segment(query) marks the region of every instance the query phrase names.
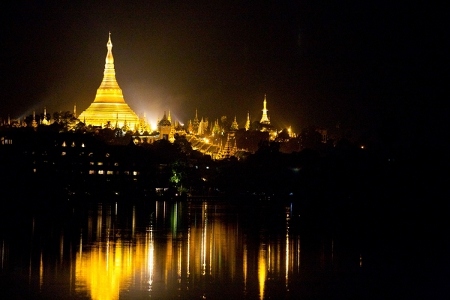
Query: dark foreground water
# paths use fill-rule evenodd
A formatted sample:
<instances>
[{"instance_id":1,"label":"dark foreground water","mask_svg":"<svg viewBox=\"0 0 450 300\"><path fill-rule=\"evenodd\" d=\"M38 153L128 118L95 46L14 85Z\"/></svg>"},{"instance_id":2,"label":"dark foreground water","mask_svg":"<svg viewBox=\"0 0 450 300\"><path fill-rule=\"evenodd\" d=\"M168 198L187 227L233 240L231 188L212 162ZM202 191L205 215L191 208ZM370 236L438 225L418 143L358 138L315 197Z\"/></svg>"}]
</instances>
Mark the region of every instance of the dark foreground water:
<instances>
[{"instance_id":1,"label":"dark foreground water","mask_svg":"<svg viewBox=\"0 0 450 300\"><path fill-rule=\"evenodd\" d=\"M311 221L305 222L298 204L286 202L281 203L265 202L248 204L236 203L232 204L210 201L181 202L165 201L149 201L132 204L111 201L100 203L94 201L78 204L43 206L16 205L14 209L2 211L0 243L0 299L339 299L446 298L442 288L447 282L440 282L435 270L428 270L431 278L421 272L425 260L419 255L428 255L433 252L420 253L414 250L420 241L420 232L402 237L383 228L382 223L369 225L358 218L346 225Z\"/></svg>"}]
</instances>

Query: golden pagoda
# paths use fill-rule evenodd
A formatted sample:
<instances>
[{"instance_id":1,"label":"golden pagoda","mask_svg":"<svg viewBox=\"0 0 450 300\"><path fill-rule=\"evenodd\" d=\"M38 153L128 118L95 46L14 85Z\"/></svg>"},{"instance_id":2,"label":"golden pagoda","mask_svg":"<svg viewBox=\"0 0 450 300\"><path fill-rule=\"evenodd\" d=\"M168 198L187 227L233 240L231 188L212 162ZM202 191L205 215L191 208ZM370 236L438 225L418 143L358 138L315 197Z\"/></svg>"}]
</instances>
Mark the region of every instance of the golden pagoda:
<instances>
[{"instance_id":1,"label":"golden pagoda","mask_svg":"<svg viewBox=\"0 0 450 300\"><path fill-rule=\"evenodd\" d=\"M123 95L122 91L117 82L115 74L114 63L114 59L112 53L112 48L111 35L109 32L109 38L107 44L107 52L103 80L97 92L94 102L84 111L79 115L78 119L87 125L100 126L104 127L107 123L110 127L118 126L117 127L122 128L125 124L132 129L139 125L139 118L136 114L125 101Z\"/></svg>"},{"instance_id":2,"label":"golden pagoda","mask_svg":"<svg viewBox=\"0 0 450 300\"><path fill-rule=\"evenodd\" d=\"M262 117L260 121L261 124L265 124L269 125L270 123L270 121L267 114L268 111L266 107L267 102L266 97L266 93L264 96L263 107L262 113L263 111Z\"/></svg>"}]
</instances>

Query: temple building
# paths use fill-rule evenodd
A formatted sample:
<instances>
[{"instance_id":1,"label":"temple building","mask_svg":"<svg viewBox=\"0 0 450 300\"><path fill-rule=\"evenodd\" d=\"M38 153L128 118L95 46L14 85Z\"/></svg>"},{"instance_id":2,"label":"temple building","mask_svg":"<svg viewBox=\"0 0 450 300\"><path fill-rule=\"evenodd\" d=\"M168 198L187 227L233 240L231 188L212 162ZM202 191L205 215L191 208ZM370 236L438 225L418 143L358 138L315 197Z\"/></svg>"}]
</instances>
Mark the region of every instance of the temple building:
<instances>
[{"instance_id":1,"label":"temple building","mask_svg":"<svg viewBox=\"0 0 450 300\"><path fill-rule=\"evenodd\" d=\"M164 115L163 117L158 123L158 130L160 134L160 139L164 139L173 142L174 138L174 127L171 121L170 111L168 117L164 111Z\"/></svg>"},{"instance_id":2,"label":"temple building","mask_svg":"<svg viewBox=\"0 0 450 300\"><path fill-rule=\"evenodd\" d=\"M235 134L234 132L230 132L228 133L227 134L227 138L224 146L223 147L221 146L219 151L215 158L216 159L227 159L235 155L237 151L236 141Z\"/></svg>"},{"instance_id":3,"label":"temple building","mask_svg":"<svg viewBox=\"0 0 450 300\"><path fill-rule=\"evenodd\" d=\"M84 111L79 115L78 119L88 125L99 126L103 127L107 124L118 126L120 128L125 126L130 128L133 130L139 126L140 119L125 101L123 95L122 91L117 82L115 74L114 61L112 50L111 34L109 34L109 38L107 44L107 53L105 63L104 76L100 86L97 90L97 93L94 102Z\"/></svg>"}]
</instances>

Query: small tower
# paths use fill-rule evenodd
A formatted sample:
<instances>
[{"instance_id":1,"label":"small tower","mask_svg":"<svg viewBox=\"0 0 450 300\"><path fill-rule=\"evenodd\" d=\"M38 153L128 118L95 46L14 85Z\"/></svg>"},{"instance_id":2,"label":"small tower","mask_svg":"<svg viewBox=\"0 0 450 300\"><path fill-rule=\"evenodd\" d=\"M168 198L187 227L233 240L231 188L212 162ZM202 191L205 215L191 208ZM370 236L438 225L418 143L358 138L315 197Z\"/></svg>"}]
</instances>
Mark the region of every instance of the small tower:
<instances>
[{"instance_id":1,"label":"small tower","mask_svg":"<svg viewBox=\"0 0 450 300\"><path fill-rule=\"evenodd\" d=\"M197 135L203 135L204 133L204 122L203 118L202 118L198 126L197 133Z\"/></svg>"},{"instance_id":2,"label":"small tower","mask_svg":"<svg viewBox=\"0 0 450 300\"><path fill-rule=\"evenodd\" d=\"M197 132L198 131L199 123L197 111L197 108L195 111L195 117L192 124L193 126L193 132Z\"/></svg>"},{"instance_id":3,"label":"small tower","mask_svg":"<svg viewBox=\"0 0 450 300\"><path fill-rule=\"evenodd\" d=\"M231 125L231 130L234 131L238 130L239 129L238 124L236 118L236 116L235 116L233 121Z\"/></svg>"},{"instance_id":4,"label":"small tower","mask_svg":"<svg viewBox=\"0 0 450 300\"><path fill-rule=\"evenodd\" d=\"M248 111L247 118L245 126L245 130L248 131L250 128L250 118L249 113Z\"/></svg>"},{"instance_id":5,"label":"small tower","mask_svg":"<svg viewBox=\"0 0 450 300\"><path fill-rule=\"evenodd\" d=\"M266 107L267 103L266 98L266 93L264 96L262 115L262 117L260 121L261 124L265 124L269 125L270 123L270 121L267 114L268 111Z\"/></svg>"},{"instance_id":6,"label":"small tower","mask_svg":"<svg viewBox=\"0 0 450 300\"><path fill-rule=\"evenodd\" d=\"M47 118L47 114L46 107L44 107L43 119L41 123L44 125L48 125L49 124L49 120Z\"/></svg>"},{"instance_id":7,"label":"small tower","mask_svg":"<svg viewBox=\"0 0 450 300\"><path fill-rule=\"evenodd\" d=\"M33 111L33 119L31 125L33 128L37 128L38 125L36 121L35 115L35 111Z\"/></svg>"},{"instance_id":8,"label":"small tower","mask_svg":"<svg viewBox=\"0 0 450 300\"><path fill-rule=\"evenodd\" d=\"M192 122L190 119L189 121L187 130L189 134L192 134L193 132L193 127Z\"/></svg>"}]
</instances>

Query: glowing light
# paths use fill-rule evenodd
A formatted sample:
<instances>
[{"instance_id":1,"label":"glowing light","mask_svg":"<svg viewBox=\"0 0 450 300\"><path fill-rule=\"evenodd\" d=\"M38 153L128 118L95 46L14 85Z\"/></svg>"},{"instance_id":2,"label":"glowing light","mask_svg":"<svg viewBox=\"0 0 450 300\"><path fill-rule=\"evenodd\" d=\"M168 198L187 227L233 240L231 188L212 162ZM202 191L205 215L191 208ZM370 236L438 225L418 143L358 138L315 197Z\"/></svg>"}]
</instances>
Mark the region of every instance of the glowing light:
<instances>
[{"instance_id":1,"label":"glowing light","mask_svg":"<svg viewBox=\"0 0 450 300\"><path fill-rule=\"evenodd\" d=\"M264 294L265 284L267 273L267 269L266 271L267 266L266 261L266 251L263 247L263 245L260 246L260 247L258 259L258 276L260 291L260 299L264 299Z\"/></svg>"},{"instance_id":2,"label":"glowing light","mask_svg":"<svg viewBox=\"0 0 450 300\"><path fill-rule=\"evenodd\" d=\"M206 251L207 245L206 247L207 233L207 216L206 212L207 208L207 204L205 203L203 207L202 214L203 212L203 223L202 234L201 253L201 267L202 275L205 275L206 273Z\"/></svg>"},{"instance_id":3,"label":"glowing light","mask_svg":"<svg viewBox=\"0 0 450 300\"><path fill-rule=\"evenodd\" d=\"M248 258L247 251L247 246L245 242L244 243L243 260L243 266L244 284L246 290L247 280L247 256Z\"/></svg>"}]
</instances>

